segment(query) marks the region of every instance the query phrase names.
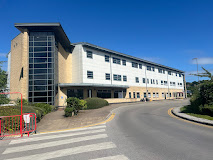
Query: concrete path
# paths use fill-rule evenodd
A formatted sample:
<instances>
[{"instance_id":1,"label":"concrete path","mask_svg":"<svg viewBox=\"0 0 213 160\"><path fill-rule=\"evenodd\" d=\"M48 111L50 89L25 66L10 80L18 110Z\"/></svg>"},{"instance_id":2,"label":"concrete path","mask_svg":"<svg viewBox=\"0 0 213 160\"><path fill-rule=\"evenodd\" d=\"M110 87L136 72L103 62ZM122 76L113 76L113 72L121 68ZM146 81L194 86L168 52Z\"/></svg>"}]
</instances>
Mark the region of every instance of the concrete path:
<instances>
[{"instance_id":1,"label":"concrete path","mask_svg":"<svg viewBox=\"0 0 213 160\"><path fill-rule=\"evenodd\" d=\"M48 114L38 123L37 127L37 131L40 132L52 131L59 130L74 128L84 126L90 125L92 124L101 122L105 120L110 111L118 107L126 105L125 106L136 104L144 103L146 102L138 102L136 103L132 103L112 104L108 106L106 106L102 108L90 110L82 110L77 116L69 117L65 117L64 114L64 110L59 110Z\"/></svg>"}]
</instances>

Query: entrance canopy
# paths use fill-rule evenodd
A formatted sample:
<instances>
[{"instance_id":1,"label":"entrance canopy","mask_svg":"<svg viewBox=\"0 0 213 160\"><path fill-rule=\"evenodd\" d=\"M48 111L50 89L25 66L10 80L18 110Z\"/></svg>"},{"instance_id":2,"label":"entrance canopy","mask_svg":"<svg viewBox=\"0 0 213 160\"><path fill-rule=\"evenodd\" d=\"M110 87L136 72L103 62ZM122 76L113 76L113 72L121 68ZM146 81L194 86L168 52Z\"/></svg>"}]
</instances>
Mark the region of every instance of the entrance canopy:
<instances>
[{"instance_id":1,"label":"entrance canopy","mask_svg":"<svg viewBox=\"0 0 213 160\"><path fill-rule=\"evenodd\" d=\"M108 84L101 84L87 83L61 83L60 82L59 87L63 88L64 86L64 88L67 87L103 87L118 88L129 88L129 86L127 85L122 85Z\"/></svg>"}]
</instances>

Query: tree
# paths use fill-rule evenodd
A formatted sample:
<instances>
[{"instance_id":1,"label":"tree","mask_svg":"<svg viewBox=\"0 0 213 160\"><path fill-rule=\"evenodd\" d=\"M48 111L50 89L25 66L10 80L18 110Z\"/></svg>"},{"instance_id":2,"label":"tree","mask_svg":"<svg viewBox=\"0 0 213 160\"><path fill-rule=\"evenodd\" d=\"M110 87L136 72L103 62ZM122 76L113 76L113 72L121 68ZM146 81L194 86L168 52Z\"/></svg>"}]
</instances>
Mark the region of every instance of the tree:
<instances>
[{"instance_id":1,"label":"tree","mask_svg":"<svg viewBox=\"0 0 213 160\"><path fill-rule=\"evenodd\" d=\"M210 78L211 81L213 81L213 75L210 73L212 72L210 72L203 67L202 68L205 72L204 73L194 74L189 74L192 75L201 77L205 77Z\"/></svg>"},{"instance_id":2,"label":"tree","mask_svg":"<svg viewBox=\"0 0 213 160\"><path fill-rule=\"evenodd\" d=\"M2 63L3 65L4 61L0 61L0 90L1 92L6 89L7 85L7 75L6 70L5 72L2 68Z\"/></svg>"},{"instance_id":3,"label":"tree","mask_svg":"<svg viewBox=\"0 0 213 160\"><path fill-rule=\"evenodd\" d=\"M2 68L2 63L3 65L4 61L0 61L0 92L2 92L6 90L7 84L7 77L6 70L5 72ZM4 95L0 94L0 104L5 104L9 102L9 99L5 96L7 95Z\"/></svg>"}]
</instances>

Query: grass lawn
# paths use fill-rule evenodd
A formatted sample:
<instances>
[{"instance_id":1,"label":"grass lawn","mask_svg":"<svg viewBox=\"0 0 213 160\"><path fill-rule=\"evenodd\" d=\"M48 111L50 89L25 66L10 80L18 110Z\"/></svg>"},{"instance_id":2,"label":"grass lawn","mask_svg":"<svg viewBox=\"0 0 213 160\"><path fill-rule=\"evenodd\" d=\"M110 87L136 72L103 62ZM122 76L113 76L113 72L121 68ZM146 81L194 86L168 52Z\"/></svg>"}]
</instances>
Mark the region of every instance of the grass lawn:
<instances>
[{"instance_id":1,"label":"grass lawn","mask_svg":"<svg viewBox=\"0 0 213 160\"><path fill-rule=\"evenodd\" d=\"M187 113L187 107L185 106L181 108L180 107L180 111L183 113L185 113L191 116L192 116L205 119L209 120L213 120L213 117L206 115L197 114L193 113Z\"/></svg>"}]
</instances>

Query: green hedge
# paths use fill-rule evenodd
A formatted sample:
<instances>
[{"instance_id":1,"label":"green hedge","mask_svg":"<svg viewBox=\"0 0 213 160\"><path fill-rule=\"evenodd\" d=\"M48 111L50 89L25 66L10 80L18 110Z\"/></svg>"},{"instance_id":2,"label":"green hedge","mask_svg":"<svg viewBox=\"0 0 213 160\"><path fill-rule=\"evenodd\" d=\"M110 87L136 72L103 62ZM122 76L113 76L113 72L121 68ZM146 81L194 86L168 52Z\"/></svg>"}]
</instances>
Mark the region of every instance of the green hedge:
<instances>
[{"instance_id":1,"label":"green hedge","mask_svg":"<svg viewBox=\"0 0 213 160\"><path fill-rule=\"evenodd\" d=\"M88 98L85 100L87 103L87 109L95 109L103 107L109 105L109 103L105 100L101 98Z\"/></svg>"}]
</instances>

